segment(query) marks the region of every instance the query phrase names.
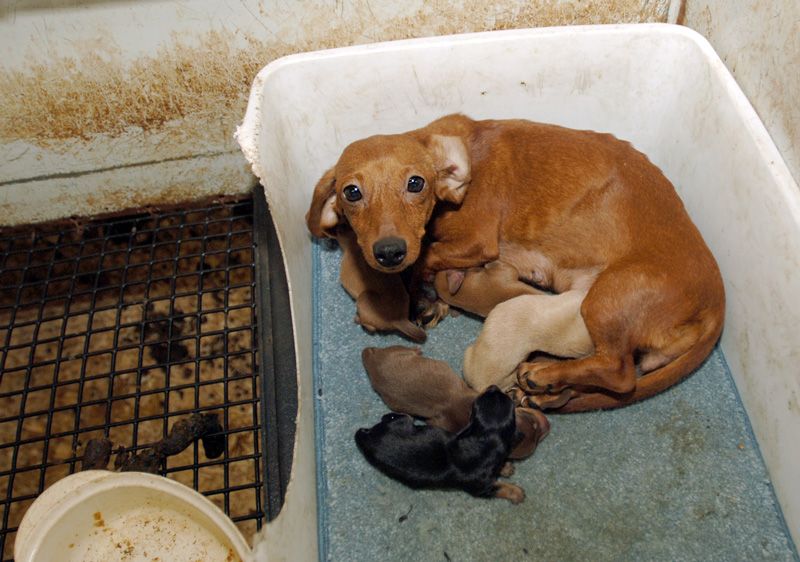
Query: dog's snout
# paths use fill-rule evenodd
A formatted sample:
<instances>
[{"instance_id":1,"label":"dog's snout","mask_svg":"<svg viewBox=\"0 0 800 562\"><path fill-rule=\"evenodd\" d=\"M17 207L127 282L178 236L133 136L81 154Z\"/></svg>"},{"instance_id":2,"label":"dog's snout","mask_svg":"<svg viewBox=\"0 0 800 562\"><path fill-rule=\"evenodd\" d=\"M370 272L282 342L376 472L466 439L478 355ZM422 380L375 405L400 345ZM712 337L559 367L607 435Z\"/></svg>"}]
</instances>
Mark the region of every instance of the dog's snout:
<instances>
[{"instance_id":1,"label":"dog's snout","mask_svg":"<svg viewBox=\"0 0 800 562\"><path fill-rule=\"evenodd\" d=\"M373 246L373 253L377 262L381 265L387 267L393 267L398 265L405 259L407 252L407 246L405 240L395 237L386 237L375 242Z\"/></svg>"},{"instance_id":2,"label":"dog's snout","mask_svg":"<svg viewBox=\"0 0 800 562\"><path fill-rule=\"evenodd\" d=\"M368 435L369 435L371 430L368 428L359 428L356 433L356 437L362 437Z\"/></svg>"}]
</instances>

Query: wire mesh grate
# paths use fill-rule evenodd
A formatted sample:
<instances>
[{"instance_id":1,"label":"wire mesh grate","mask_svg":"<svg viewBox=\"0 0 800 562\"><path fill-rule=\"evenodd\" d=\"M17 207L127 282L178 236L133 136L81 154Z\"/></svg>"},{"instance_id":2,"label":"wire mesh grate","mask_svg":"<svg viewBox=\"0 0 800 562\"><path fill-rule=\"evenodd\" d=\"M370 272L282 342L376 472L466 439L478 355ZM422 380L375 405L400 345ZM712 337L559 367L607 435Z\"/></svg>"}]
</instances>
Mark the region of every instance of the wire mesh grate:
<instances>
[{"instance_id":1,"label":"wire mesh grate","mask_svg":"<svg viewBox=\"0 0 800 562\"><path fill-rule=\"evenodd\" d=\"M104 437L127 450L139 450L165 437L174 422L195 412L217 412L227 440L223 456L208 460L198 443L163 462L160 473L197 489L232 517L246 538L252 536L265 518L265 475L258 367L255 248L252 199L223 201L159 213L145 213L101 220L0 230L0 531L2 560L12 559L15 532L28 506L48 485L79 469L85 445L92 438Z\"/></svg>"}]
</instances>

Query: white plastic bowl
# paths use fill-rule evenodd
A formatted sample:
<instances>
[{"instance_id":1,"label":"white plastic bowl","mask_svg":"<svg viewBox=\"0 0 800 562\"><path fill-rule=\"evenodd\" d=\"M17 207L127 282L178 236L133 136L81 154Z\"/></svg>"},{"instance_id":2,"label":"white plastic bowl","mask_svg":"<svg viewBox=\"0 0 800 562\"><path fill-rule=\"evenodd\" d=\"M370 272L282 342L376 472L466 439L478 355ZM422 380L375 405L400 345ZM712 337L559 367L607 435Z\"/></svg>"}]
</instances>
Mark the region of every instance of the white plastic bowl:
<instances>
[{"instance_id":1,"label":"white plastic bowl","mask_svg":"<svg viewBox=\"0 0 800 562\"><path fill-rule=\"evenodd\" d=\"M227 562L250 560L250 548L232 521L212 503L198 492L170 479L150 474L133 472L121 473L96 470L77 473L61 480L50 487L31 505L19 527L15 543L15 561L20 562L58 561L63 562L108 562L112 560L182 562L201 560Z\"/></svg>"}]
</instances>

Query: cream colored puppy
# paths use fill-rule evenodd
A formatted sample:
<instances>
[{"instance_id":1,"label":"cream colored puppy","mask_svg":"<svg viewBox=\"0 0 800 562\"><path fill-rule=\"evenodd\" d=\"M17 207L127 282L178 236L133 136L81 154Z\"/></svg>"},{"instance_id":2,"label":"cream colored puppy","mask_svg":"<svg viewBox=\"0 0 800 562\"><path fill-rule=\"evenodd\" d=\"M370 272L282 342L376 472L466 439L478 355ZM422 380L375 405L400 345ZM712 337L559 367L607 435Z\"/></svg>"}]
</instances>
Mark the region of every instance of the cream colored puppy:
<instances>
[{"instance_id":1,"label":"cream colored puppy","mask_svg":"<svg viewBox=\"0 0 800 562\"><path fill-rule=\"evenodd\" d=\"M466 348L464 359L464 378L473 389L479 392L492 385L496 385L506 391L517 383L517 367L530 353L538 351L565 358L573 358L588 355L593 352L593 344L581 314L581 304L586 293L580 289L557 294L522 295L500 303L491 310L475 343Z\"/></svg>"}]
</instances>

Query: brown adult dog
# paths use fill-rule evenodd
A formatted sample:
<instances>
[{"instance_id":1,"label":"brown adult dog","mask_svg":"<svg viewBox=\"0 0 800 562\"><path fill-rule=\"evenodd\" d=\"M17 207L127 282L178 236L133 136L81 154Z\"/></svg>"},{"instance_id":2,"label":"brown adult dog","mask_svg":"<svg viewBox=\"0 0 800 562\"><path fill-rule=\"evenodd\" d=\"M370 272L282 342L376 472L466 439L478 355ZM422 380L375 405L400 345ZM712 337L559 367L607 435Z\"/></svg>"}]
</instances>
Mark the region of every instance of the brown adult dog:
<instances>
[{"instance_id":1,"label":"brown adult dog","mask_svg":"<svg viewBox=\"0 0 800 562\"><path fill-rule=\"evenodd\" d=\"M373 136L353 143L345 149L335 167L327 171L316 186L307 221L313 234L320 236L342 222L350 225L369 265L382 272L398 272L413 264L421 275L451 269L466 269L497 260L514 266L524 279L556 294L569 290L587 291L580 310L595 348L587 357L542 364L521 372L520 378L534 395L556 395L568 390L572 398L561 411L616 407L650 396L673 385L694 370L711 351L721 332L724 313L724 290L717 264L667 178L642 154L614 136L519 120L475 121L462 115L451 115L409 133Z\"/></svg>"},{"instance_id":2,"label":"brown adult dog","mask_svg":"<svg viewBox=\"0 0 800 562\"><path fill-rule=\"evenodd\" d=\"M367 347L362 352L362 361L374 389L391 410L425 419L429 425L439 427L453 433L459 432L468 424L474 401L480 393L468 387L446 362L425 357L420 350L401 346L391 346L386 348ZM510 455L510 459L521 459L531 455L537 446L549 431L549 423L541 411L519 407L515 409L517 432L517 438Z\"/></svg>"}]
</instances>

